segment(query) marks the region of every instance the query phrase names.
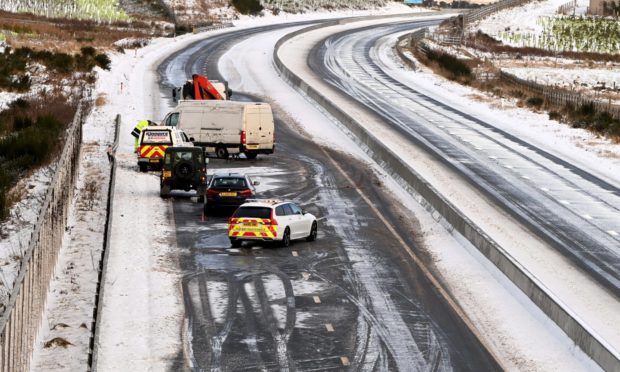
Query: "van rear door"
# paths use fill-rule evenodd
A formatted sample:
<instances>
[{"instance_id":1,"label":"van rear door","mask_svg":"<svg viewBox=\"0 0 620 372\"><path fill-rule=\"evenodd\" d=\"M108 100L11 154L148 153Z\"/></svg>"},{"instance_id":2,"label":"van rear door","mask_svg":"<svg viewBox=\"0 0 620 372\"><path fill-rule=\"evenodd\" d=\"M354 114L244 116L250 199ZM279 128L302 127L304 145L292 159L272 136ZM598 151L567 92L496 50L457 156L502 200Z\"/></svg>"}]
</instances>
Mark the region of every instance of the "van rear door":
<instances>
[{"instance_id":1,"label":"van rear door","mask_svg":"<svg viewBox=\"0 0 620 372\"><path fill-rule=\"evenodd\" d=\"M273 116L270 107L267 105L253 105L247 107L246 112L246 128L245 126L247 142L246 148L249 150L270 149L272 147L274 126L273 121Z\"/></svg>"}]
</instances>

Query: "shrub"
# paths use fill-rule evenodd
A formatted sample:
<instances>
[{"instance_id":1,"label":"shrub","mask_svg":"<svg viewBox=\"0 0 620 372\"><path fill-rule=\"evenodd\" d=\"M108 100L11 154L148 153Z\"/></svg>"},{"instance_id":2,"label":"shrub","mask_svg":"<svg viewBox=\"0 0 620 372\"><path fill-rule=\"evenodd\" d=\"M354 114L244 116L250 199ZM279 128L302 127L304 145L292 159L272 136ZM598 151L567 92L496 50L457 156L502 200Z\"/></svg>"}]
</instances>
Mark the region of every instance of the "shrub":
<instances>
[{"instance_id":1,"label":"shrub","mask_svg":"<svg viewBox=\"0 0 620 372\"><path fill-rule=\"evenodd\" d=\"M87 56L94 57L96 53L96 49L90 46L86 46L81 48L81 53L83 56Z\"/></svg>"},{"instance_id":2,"label":"shrub","mask_svg":"<svg viewBox=\"0 0 620 372\"><path fill-rule=\"evenodd\" d=\"M263 7L258 0L232 0L231 3L239 13L244 14L256 14L262 11Z\"/></svg>"},{"instance_id":3,"label":"shrub","mask_svg":"<svg viewBox=\"0 0 620 372\"><path fill-rule=\"evenodd\" d=\"M97 54L94 58L95 61L98 66L105 70L110 70L111 61L109 57L105 54Z\"/></svg>"},{"instance_id":4,"label":"shrub","mask_svg":"<svg viewBox=\"0 0 620 372\"><path fill-rule=\"evenodd\" d=\"M549 119L552 120L560 121L562 119L562 115L559 112L555 111L550 111L548 115L549 115Z\"/></svg>"},{"instance_id":5,"label":"shrub","mask_svg":"<svg viewBox=\"0 0 620 372\"><path fill-rule=\"evenodd\" d=\"M534 96L533 97L529 97L526 101L526 104L530 107L534 107L539 108L544 103L544 99L542 97Z\"/></svg>"},{"instance_id":6,"label":"shrub","mask_svg":"<svg viewBox=\"0 0 620 372\"><path fill-rule=\"evenodd\" d=\"M12 201L10 197L10 191L21 177L42 165L52 160L58 153L62 145L62 134L65 128L65 124L69 123L75 112L75 107L67 103L60 97L43 95L34 100L18 99L8 105L8 108L0 112L0 219L7 218Z\"/></svg>"},{"instance_id":7,"label":"shrub","mask_svg":"<svg viewBox=\"0 0 620 372\"><path fill-rule=\"evenodd\" d=\"M443 69L450 73L449 77L453 80L459 80L460 78L471 79L472 77L472 72L470 67L462 61L455 57L451 55L444 52L438 52L429 48L426 53L427 59L436 63Z\"/></svg>"}]
</instances>

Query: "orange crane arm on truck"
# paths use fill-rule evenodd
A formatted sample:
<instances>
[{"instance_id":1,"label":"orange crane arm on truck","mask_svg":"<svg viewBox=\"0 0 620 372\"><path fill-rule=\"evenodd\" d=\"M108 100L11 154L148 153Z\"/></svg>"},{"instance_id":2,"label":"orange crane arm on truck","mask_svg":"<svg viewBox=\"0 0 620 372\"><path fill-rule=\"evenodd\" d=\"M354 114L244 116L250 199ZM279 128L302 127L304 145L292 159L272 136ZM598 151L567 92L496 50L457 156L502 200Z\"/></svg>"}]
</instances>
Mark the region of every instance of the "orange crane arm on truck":
<instances>
[{"instance_id":1,"label":"orange crane arm on truck","mask_svg":"<svg viewBox=\"0 0 620 372\"><path fill-rule=\"evenodd\" d=\"M183 98L185 99L189 98L197 100L225 100L225 99L205 76L194 74L192 77L192 81L188 81L183 87Z\"/></svg>"}]
</instances>

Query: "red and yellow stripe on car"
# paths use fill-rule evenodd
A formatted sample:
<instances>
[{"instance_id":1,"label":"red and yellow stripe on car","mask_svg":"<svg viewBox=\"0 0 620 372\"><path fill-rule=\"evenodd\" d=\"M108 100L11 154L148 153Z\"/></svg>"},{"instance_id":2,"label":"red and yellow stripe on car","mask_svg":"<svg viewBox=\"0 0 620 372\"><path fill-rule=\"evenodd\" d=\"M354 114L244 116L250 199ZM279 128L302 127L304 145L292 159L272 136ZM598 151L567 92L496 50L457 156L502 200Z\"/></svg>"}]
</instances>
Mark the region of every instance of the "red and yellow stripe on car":
<instances>
[{"instance_id":1,"label":"red and yellow stripe on car","mask_svg":"<svg viewBox=\"0 0 620 372\"><path fill-rule=\"evenodd\" d=\"M169 146L161 145L144 145L139 147L139 151L140 157L145 158L163 158L165 151Z\"/></svg>"},{"instance_id":2,"label":"red and yellow stripe on car","mask_svg":"<svg viewBox=\"0 0 620 372\"><path fill-rule=\"evenodd\" d=\"M248 218L231 218L229 222L228 233L229 237L242 238L269 238L274 239L277 235L277 225L272 225L270 219Z\"/></svg>"}]
</instances>

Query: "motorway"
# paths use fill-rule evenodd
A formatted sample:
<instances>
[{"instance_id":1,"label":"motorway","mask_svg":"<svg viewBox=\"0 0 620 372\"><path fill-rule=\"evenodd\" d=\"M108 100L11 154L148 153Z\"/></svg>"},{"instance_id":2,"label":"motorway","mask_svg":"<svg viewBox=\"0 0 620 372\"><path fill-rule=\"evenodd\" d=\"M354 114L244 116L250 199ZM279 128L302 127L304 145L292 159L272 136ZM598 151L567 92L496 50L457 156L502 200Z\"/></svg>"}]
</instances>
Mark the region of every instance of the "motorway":
<instances>
[{"instance_id":1,"label":"motorway","mask_svg":"<svg viewBox=\"0 0 620 372\"><path fill-rule=\"evenodd\" d=\"M416 27L416 22L361 28L332 35L315 45L308 59L308 64L316 75L371 110L413 146L420 147L448 166L541 238L564 254L614 294L620 294L620 189L617 185L530 144L498 128L494 125L462 112L426 95L414 86L405 84L393 76L385 62L392 44L385 41L391 36Z\"/></svg>"},{"instance_id":2,"label":"motorway","mask_svg":"<svg viewBox=\"0 0 620 372\"><path fill-rule=\"evenodd\" d=\"M251 161L245 160L227 161L212 159L209 171L236 169L247 172L261 182L260 191L262 196L297 200L309 211L319 217L319 237L315 243L296 242L288 249L260 245L231 250L226 234L226 212L203 219L201 206L182 196L174 198L173 205L177 242L181 253L180 264L184 274L182 286L187 320L187 344L185 352L191 368L197 370L355 370L372 371L403 370L499 370L500 366L433 278L428 276L428 269L413 262L410 252L417 252L416 229L405 216L400 202L394 199L366 165L350 156L321 147L307 140L276 111L277 153ZM278 28L271 25L268 29L235 31L211 37L169 57L160 67L161 89L164 94L192 73L205 73L212 78L218 78L217 61L229 46L253 33ZM251 99L236 91L232 99Z\"/></svg>"}]
</instances>

